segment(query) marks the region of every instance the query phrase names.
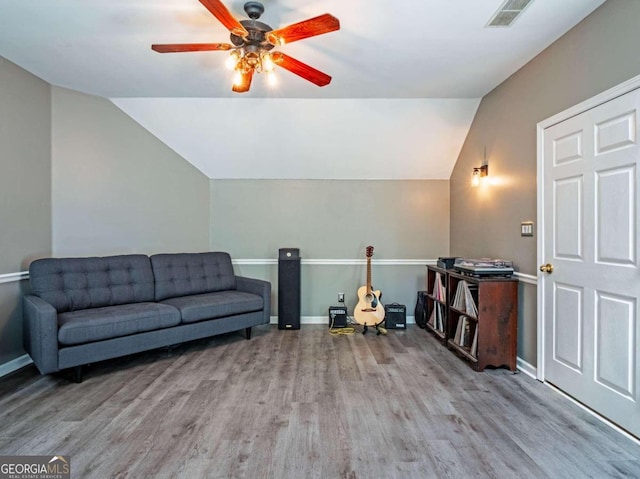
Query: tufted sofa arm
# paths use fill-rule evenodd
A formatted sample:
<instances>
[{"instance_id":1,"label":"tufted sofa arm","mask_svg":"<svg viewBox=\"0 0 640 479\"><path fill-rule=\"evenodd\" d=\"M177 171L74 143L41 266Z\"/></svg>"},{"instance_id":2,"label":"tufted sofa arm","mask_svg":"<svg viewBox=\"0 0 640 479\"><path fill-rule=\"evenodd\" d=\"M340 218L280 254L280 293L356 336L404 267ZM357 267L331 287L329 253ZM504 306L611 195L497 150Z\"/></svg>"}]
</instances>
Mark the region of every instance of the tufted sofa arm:
<instances>
[{"instance_id":1,"label":"tufted sofa arm","mask_svg":"<svg viewBox=\"0 0 640 479\"><path fill-rule=\"evenodd\" d=\"M57 311L52 305L37 296L28 295L23 298L24 330L24 348L30 355L39 370L42 374L46 374L58 371L58 334Z\"/></svg>"},{"instance_id":2,"label":"tufted sofa arm","mask_svg":"<svg viewBox=\"0 0 640 479\"><path fill-rule=\"evenodd\" d=\"M256 294L262 296L264 303L263 313L264 315L264 324L269 324L271 311L271 283L267 281L251 278L236 276L237 290Z\"/></svg>"}]
</instances>

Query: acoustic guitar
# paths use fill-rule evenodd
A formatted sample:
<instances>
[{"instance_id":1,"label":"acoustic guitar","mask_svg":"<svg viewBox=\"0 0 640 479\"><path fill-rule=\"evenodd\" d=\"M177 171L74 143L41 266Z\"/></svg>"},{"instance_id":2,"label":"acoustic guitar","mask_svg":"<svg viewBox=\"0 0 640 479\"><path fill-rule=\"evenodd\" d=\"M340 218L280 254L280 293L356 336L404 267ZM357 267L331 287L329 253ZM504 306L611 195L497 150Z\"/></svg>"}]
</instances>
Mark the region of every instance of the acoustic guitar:
<instances>
[{"instance_id":1,"label":"acoustic guitar","mask_svg":"<svg viewBox=\"0 0 640 479\"><path fill-rule=\"evenodd\" d=\"M367 266L367 274L366 285L359 288L357 293L359 300L354 310L354 317L357 323L366 326L375 326L376 328L383 322L385 315L385 310L380 300L381 293L379 290L373 291L371 284L371 258L373 255L374 246L367 246L366 250Z\"/></svg>"}]
</instances>

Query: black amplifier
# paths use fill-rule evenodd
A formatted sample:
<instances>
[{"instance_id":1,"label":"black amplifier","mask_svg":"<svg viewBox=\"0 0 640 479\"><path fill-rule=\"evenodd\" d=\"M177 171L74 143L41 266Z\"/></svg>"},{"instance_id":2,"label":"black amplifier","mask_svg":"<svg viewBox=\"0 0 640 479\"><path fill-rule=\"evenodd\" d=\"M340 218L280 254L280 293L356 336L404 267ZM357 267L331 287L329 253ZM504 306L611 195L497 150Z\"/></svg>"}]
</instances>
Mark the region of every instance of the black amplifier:
<instances>
[{"instance_id":1,"label":"black amplifier","mask_svg":"<svg viewBox=\"0 0 640 479\"><path fill-rule=\"evenodd\" d=\"M347 310L346 306L331 306L329 309L329 328L343 328L347 327L348 323L347 316Z\"/></svg>"},{"instance_id":2,"label":"black amplifier","mask_svg":"<svg viewBox=\"0 0 640 479\"><path fill-rule=\"evenodd\" d=\"M395 303L385 305L385 324L387 329L406 329L406 306L396 303Z\"/></svg>"}]
</instances>

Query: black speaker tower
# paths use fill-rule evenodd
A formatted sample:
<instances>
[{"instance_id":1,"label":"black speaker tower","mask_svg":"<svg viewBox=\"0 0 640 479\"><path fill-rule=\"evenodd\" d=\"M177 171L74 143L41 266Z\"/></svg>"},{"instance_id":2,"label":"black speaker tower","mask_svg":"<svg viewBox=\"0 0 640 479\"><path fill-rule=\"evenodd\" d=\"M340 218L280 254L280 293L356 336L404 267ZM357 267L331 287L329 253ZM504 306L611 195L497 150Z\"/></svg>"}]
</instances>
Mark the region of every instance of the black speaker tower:
<instances>
[{"instance_id":1,"label":"black speaker tower","mask_svg":"<svg viewBox=\"0 0 640 479\"><path fill-rule=\"evenodd\" d=\"M278 271L278 329L282 330L289 329L300 329L301 299L301 277L299 248L279 248Z\"/></svg>"}]
</instances>

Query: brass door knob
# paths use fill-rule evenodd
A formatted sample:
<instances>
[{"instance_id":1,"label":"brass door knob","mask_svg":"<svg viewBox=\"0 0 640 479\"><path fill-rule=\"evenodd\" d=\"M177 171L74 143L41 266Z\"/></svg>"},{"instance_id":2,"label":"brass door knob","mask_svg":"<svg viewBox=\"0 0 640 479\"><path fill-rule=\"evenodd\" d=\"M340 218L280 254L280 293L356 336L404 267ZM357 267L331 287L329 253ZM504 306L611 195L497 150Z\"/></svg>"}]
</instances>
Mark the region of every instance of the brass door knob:
<instances>
[{"instance_id":1,"label":"brass door knob","mask_svg":"<svg viewBox=\"0 0 640 479\"><path fill-rule=\"evenodd\" d=\"M539 268L541 272L545 272L551 274L553 271L553 265L549 263L542 265Z\"/></svg>"}]
</instances>

